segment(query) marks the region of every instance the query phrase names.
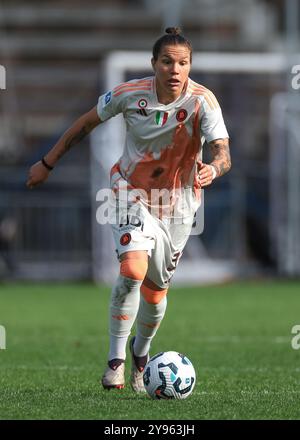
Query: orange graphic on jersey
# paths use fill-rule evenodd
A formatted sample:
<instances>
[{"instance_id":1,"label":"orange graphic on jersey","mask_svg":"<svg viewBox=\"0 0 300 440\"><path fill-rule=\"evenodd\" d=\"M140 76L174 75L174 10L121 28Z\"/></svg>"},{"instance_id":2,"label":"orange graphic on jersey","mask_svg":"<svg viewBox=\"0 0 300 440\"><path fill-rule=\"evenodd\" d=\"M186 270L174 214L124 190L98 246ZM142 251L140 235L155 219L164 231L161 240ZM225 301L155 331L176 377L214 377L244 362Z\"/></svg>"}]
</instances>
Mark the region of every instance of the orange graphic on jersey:
<instances>
[{"instance_id":1,"label":"orange graphic on jersey","mask_svg":"<svg viewBox=\"0 0 300 440\"><path fill-rule=\"evenodd\" d=\"M132 174L128 177L128 181L136 188L140 188L146 191L150 197L151 189L163 189L172 190L181 188L187 186L190 178L191 172L196 162L199 155L201 138L200 133L199 115L200 105L199 101L196 101L195 115L193 123L193 132L191 137L184 124L177 125L172 144L168 146L162 151L159 159L155 159L152 152L146 153L142 159L137 164Z\"/></svg>"},{"instance_id":2,"label":"orange graphic on jersey","mask_svg":"<svg viewBox=\"0 0 300 440\"><path fill-rule=\"evenodd\" d=\"M151 86L152 82L152 80L150 79L143 79L135 81L131 82L128 82L122 83L116 87L115 87L113 91L114 93L120 91L121 89L139 86Z\"/></svg>"},{"instance_id":3,"label":"orange graphic on jersey","mask_svg":"<svg viewBox=\"0 0 300 440\"><path fill-rule=\"evenodd\" d=\"M126 92L135 91L150 91L151 89L152 80L137 80L139 81L132 82L128 82L121 84L114 89L113 92L113 96L116 97Z\"/></svg>"}]
</instances>

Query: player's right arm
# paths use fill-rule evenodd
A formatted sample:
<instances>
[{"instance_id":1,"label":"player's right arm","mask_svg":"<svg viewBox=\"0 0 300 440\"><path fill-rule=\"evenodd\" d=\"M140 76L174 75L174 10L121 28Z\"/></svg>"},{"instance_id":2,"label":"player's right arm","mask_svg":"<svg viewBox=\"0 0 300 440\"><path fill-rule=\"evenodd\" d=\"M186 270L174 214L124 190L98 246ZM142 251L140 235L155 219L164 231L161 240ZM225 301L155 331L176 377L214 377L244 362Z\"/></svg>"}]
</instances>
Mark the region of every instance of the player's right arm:
<instances>
[{"instance_id":1,"label":"player's right arm","mask_svg":"<svg viewBox=\"0 0 300 440\"><path fill-rule=\"evenodd\" d=\"M61 157L75 145L78 143L98 125L102 122L97 111L97 105L88 112L79 117L69 129L62 135L58 141L46 155L44 158L45 163L51 167L54 167ZM28 179L26 184L29 189L33 188L47 179L49 175L50 171L40 160L30 167Z\"/></svg>"}]
</instances>

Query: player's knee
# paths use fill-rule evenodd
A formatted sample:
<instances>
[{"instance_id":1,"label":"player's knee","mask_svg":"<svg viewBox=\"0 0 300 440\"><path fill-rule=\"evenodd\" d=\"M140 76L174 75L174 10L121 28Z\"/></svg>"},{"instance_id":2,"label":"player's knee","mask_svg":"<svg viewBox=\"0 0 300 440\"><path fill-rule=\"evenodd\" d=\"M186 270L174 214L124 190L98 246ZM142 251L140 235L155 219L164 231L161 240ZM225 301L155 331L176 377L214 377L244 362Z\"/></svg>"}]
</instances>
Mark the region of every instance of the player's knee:
<instances>
[{"instance_id":1,"label":"player's knee","mask_svg":"<svg viewBox=\"0 0 300 440\"><path fill-rule=\"evenodd\" d=\"M145 278L148 268L148 263L147 259L132 255L134 256L126 257L121 261L120 270L120 274L125 277L132 279L141 281Z\"/></svg>"},{"instance_id":2,"label":"player's knee","mask_svg":"<svg viewBox=\"0 0 300 440\"><path fill-rule=\"evenodd\" d=\"M168 289L159 289L157 286L157 289L147 287L144 283L141 287L141 292L143 297L147 303L155 305L159 304L165 297L167 295Z\"/></svg>"}]
</instances>

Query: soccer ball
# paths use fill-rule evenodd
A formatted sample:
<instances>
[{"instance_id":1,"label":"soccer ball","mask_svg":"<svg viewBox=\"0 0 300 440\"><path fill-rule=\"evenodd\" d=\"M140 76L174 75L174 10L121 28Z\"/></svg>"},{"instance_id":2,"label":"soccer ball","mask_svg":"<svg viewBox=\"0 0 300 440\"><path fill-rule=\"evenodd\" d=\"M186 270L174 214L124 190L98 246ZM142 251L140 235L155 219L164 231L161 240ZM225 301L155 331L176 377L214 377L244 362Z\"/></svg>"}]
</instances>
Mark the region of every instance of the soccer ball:
<instances>
[{"instance_id":1,"label":"soccer ball","mask_svg":"<svg viewBox=\"0 0 300 440\"><path fill-rule=\"evenodd\" d=\"M150 397L154 399L185 399L191 394L195 385L196 376L194 368L190 360L184 355L174 351L170 351L157 354L150 359L146 365L144 370L143 379L145 388Z\"/></svg>"}]
</instances>

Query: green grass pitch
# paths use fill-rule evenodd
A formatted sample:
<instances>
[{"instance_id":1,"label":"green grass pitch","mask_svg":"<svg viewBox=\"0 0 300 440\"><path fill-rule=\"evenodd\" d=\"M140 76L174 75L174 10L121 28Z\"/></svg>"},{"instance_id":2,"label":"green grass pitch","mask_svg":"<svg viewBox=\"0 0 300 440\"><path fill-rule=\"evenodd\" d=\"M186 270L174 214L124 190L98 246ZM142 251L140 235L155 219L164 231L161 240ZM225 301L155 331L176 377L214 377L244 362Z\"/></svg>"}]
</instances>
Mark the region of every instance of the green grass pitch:
<instances>
[{"instance_id":1,"label":"green grass pitch","mask_svg":"<svg viewBox=\"0 0 300 440\"><path fill-rule=\"evenodd\" d=\"M87 419L122 420L139 419L151 420L236 419L300 419L300 350L294 350L291 345L291 328L300 322L300 282L260 282L234 283L228 285L187 288L171 288L168 297L168 306L165 318L152 345L151 355L161 351L175 350L187 354L196 368L197 380L193 394L184 401L153 401L145 396L135 395L128 384L124 390L103 391L98 382L105 366L108 347L108 316L109 288L87 284L0 284L0 324L6 328L6 349L0 350L0 419ZM129 379L129 355L126 373Z\"/></svg>"}]
</instances>

